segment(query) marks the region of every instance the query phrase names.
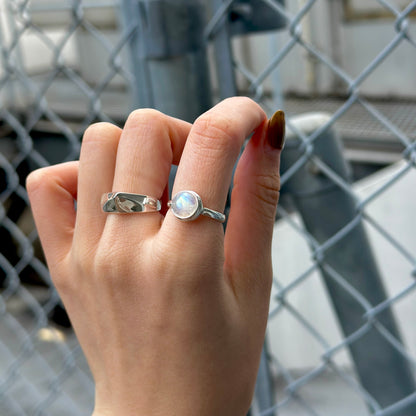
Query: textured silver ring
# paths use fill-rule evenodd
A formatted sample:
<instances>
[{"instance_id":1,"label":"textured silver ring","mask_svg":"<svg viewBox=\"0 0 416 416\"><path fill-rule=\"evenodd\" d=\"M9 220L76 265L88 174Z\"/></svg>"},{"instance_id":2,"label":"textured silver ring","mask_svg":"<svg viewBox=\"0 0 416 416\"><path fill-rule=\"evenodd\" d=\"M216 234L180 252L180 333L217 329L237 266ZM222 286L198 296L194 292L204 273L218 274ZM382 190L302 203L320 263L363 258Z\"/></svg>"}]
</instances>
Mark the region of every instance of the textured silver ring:
<instances>
[{"instance_id":1,"label":"textured silver ring","mask_svg":"<svg viewBox=\"0 0 416 416\"><path fill-rule=\"evenodd\" d=\"M204 215L222 223L225 222L226 218L224 214L214 210L204 207L200 196L196 192L192 191L181 191L176 194L168 204L169 207L177 218L183 221L191 221L197 219L200 215Z\"/></svg>"},{"instance_id":2,"label":"textured silver ring","mask_svg":"<svg viewBox=\"0 0 416 416\"><path fill-rule=\"evenodd\" d=\"M161 202L157 199L150 196L139 194L120 192L111 192L103 195L101 202L103 211L109 213L137 213L156 212L161 209Z\"/></svg>"}]
</instances>

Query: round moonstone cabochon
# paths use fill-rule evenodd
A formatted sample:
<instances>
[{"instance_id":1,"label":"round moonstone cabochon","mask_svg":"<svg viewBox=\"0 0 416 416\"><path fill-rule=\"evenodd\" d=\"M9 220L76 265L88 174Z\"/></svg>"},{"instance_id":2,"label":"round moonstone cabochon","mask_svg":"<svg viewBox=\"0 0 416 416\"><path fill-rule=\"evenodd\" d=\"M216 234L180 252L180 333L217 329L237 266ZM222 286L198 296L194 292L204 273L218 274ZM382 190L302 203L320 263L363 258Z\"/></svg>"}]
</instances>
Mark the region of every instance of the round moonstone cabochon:
<instances>
[{"instance_id":1,"label":"round moonstone cabochon","mask_svg":"<svg viewBox=\"0 0 416 416\"><path fill-rule=\"evenodd\" d=\"M173 212L178 218L183 219L190 219L197 211L199 206L197 197L194 193L187 191L183 191L176 194L172 200L171 208Z\"/></svg>"}]
</instances>

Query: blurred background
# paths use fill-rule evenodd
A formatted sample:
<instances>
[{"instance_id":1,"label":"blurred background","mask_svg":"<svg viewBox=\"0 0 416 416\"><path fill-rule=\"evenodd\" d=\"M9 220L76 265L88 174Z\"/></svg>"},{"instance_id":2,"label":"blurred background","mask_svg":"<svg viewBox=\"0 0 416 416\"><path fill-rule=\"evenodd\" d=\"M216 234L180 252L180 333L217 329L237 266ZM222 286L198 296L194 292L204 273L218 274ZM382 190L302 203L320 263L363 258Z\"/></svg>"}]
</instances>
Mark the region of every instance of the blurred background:
<instances>
[{"instance_id":1,"label":"blurred background","mask_svg":"<svg viewBox=\"0 0 416 416\"><path fill-rule=\"evenodd\" d=\"M0 0L0 415L86 415L93 409L94 387L89 370L48 273L30 210L24 182L28 173L36 168L78 158L84 128L95 121L109 121L121 126L132 109L147 106L190 121L225 97L244 94L259 102L270 116L279 107L287 114L287 141L282 157L282 189L273 242L274 279L269 323L251 415L308 416L416 415L416 288L416 24L416 0Z\"/></svg>"}]
</instances>

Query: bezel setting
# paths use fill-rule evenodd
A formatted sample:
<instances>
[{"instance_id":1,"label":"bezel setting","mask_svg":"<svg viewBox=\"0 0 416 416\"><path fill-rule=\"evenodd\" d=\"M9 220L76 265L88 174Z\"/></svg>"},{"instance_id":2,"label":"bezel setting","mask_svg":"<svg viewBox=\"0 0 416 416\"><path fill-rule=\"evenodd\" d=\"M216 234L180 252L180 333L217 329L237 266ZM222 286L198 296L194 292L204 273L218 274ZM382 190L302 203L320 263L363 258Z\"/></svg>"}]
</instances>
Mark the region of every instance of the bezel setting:
<instances>
[{"instance_id":1,"label":"bezel setting","mask_svg":"<svg viewBox=\"0 0 416 416\"><path fill-rule=\"evenodd\" d=\"M169 205L172 210L173 214L179 219L183 221L190 221L194 220L200 216L204 209L201 198L196 192L192 191L179 191L173 198ZM187 207L184 202L191 197Z\"/></svg>"}]
</instances>

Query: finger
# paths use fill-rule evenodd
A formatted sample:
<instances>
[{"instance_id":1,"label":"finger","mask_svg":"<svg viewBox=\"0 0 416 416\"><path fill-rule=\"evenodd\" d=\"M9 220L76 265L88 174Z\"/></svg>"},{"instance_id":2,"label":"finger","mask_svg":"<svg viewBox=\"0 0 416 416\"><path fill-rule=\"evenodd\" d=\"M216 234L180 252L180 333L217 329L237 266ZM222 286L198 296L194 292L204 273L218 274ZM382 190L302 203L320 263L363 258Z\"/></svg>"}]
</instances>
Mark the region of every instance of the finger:
<instances>
[{"instance_id":1,"label":"finger","mask_svg":"<svg viewBox=\"0 0 416 416\"><path fill-rule=\"evenodd\" d=\"M248 143L240 159L235 173L230 212L225 239L225 255L230 277L237 276L232 282L236 289L245 291L253 299L253 288L261 288L261 294L269 293L272 275L271 264L271 244L277 203L279 198L280 180L279 171L281 150L283 146L284 134L284 115L282 111L276 112L269 123L264 123L256 132Z\"/></svg>"},{"instance_id":2,"label":"finger","mask_svg":"<svg viewBox=\"0 0 416 416\"><path fill-rule=\"evenodd\" d=\"M185 142L190 129L190 124L163 114L155 110L147 109L141 109L133 112L129 117L123 130L118 147L114 178L112 190L117 191L137 193L151 196L158 199L162 197L167 184L172 163L177 163L180 159ZM154 225L160 225L161 215L150 214L121 216L124 223L135 223L139 219L146 218L146 222L150 222ZM120 221L120 216L116 219L112 215L112 219Z\"/></svg>"},{"instance_id":3,"label":"finger","mask_svg":"<svg viewBox=\"0 0 416 416\"><path fill-rule=\"evenodd\" d=\"M192 190L200 195L205 207L223 212L234 166L244 141L266 118L265 113L255 102L245 97L235 97L223 101L197 119L191 130L183 152L176 177L172 194L185 190ZM178 220L172 215L167 215L165 222L167 226L175 220L178 225ZM202 217L196 222L215 223L211 218L202 221ZM196 227L192 224L195 232L199 232Z\"/></svg>"},{"instance_id":4,"label":"finger","mask_svg":"<svg viewBox=\"0 0 416 416\"><path fill-rule=\"evenodd\" d=\"M105 193L111 192L114 177L114 173L117 150L121 134L121 129L116 126L109 123L97 123L92 125L85 131L82 143L79 166L78 203L78 214L76 231L78 236L88 240L88 244L92 245L98 242L105 224L106 215L101 208L101 196Z\"/></svg>"},{"instance_id":5,"label":"finger","mask_svg":"<svg viewBox=\"0 0 416 416\"><path fill-rule=\"evenodd\" d=\"M52 267L63 259L68 253L71 247L76 215L74 203L77 197L78 162L69 162L62 164L40 169L33 172L27 177L26 184L36 225L49 266Z\"/></svg>"}]
</instances>

